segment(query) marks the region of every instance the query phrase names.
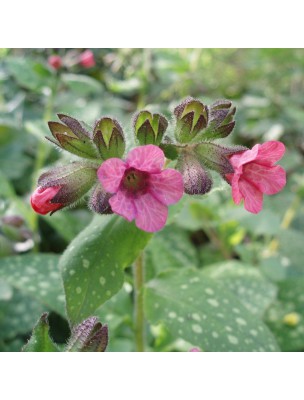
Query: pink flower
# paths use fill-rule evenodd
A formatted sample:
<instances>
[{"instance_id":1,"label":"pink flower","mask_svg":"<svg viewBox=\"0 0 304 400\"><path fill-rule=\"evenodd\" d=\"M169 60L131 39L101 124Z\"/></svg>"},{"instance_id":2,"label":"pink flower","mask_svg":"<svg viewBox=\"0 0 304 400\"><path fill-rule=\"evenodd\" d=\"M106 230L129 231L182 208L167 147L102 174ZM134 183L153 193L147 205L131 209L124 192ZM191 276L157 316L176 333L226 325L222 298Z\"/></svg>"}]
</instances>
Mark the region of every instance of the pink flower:
<instances>
[{"instance_id":1,"label":"pink flower","mask_svg":"<svg viewBox=\"0 0 304 400\"><path fill-rule=\"evenodd\" d=\"M58 187L38 187L32 195L30 201L31 201L31 205L35 212L44 215L51 211L55 211L58 210L63 207L63 204L57 203L51 203L52 200L59 191L60 187L56 186Z\"/></svg>"},{"instance_id":2,"label":"pink flower","mask_svg":"<svg viewBox=\"0 0 304 400\"><path fill-rule=\"evenodd\" d=\"M163 228L167 220L168 210L167 206L175 203L179 201L183 195L183 182L182 175L177 171L173 169L168 169L162 170L165 160L163 151L158 147L154 145L146 145L134 149L130 151L125 162L117 158L112 158L105 161L99 168L97 173L98 177L106 191L114 194L109 201L113 212L122 216L129 221L135 220L137 227L148 232L155 232Z\"/></svg>"},{"instance_id":3,"label":"pink flower","mask_svg":"<svg viewBox=\"0 0 304 400\"><path fill-rule=\"evenodd\" d=\"M190 348L189 352L201 352L201 350L199 348L195 347L191 349Z\"/></svg>"},{"instance_id":4,"label":"pink flower","mask_svg":"<svg viewBox=\"0 0 304 400\"><path fill-rule=\"evenodd\" d=\"M61 68L62 66L62 60L60 56L58 55L53 55L48 58L48 63L53 69L57 70Z\"/></svg>"},{"instance_id":5,"label":"pink flower","mask_svg":"<svg viewBox=\"0 0 304 400\"><path fill-rule=\"evenodd\" d=\"M90 68L94 66L95 66L95 60L93 52L91 50L87 50L80 54L80 64L85 68Z\"/></svg>"},{"instance_id":6,"label":"pink flower","mask_svg":"<svg viewBox=\"0 0 304 400\"><path fill-rule=\"evenodd\" d=\"M238 205L244 198L244 205L246 210L253 213L258 213L262 210L263 204L263 194L271 195L277 193L282 190L286 183L286 172L282 167L274 164L281 159L285 151L285 147L283 143L276 141L270 141L261 145L257 144L250 150L234 154L230 157L230 161L234 169L234 173L225 175L228 181L232 186L232 193L233 201Z\"/></svg>"}]
</instances>

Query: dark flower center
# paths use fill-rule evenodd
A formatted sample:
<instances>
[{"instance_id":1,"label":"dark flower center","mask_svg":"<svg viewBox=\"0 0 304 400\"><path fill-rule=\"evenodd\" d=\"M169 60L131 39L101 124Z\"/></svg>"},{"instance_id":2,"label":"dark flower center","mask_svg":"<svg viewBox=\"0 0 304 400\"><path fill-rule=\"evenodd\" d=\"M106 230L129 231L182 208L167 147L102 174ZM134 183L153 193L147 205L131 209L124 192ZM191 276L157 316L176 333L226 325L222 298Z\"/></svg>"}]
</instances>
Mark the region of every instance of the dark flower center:
<instances>
[{"instance_id":1,"label":"dark flower center","mask_svg":"<svg viewBox=\"0 0 304 400\"><path fill-rule=\"evenodd\" d=\"M148 186L148 182L149 174L145 172L138 170L134 168L130 168L125 171L122 183L123 188L129 192L131 194L136 194L140 192L144 192L143 193L147 190Z\"/></svg>"}]
</instances>

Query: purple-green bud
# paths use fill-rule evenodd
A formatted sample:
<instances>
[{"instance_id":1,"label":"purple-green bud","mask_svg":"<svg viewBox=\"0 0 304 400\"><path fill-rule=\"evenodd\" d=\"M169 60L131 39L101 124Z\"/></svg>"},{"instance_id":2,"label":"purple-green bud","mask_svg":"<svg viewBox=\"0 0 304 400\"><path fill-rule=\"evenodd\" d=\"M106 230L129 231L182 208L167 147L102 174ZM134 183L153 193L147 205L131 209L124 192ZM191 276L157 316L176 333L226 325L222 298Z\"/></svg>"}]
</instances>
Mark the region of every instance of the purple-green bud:
<instances>
[{"instance_id":1,"label":"purple-green bud","mask_svg":"<svg viewBox=\"0 0 304 400\"><path fill-rule=\"evenodd\" d=\"M50 121L48 124L51 132L53 136L56 140L47 137L48 140L55 144L59 147L73 154L83 158L94 159L99 158L97 150L92 140L91 128L87 126L84 122L79 121L76 119L66 115L62 114L58 114L59 119L64 123L54 122Z\"/></svg>"},{"instance_id":2,"label":"purple-green bud","mask_svg":"<svg viewBox=\"0 0 304 400\"><path fill-rule=\"evenodd\" d=\"M62 166L53 168L41 175L38 180L38 186L42 188L54 187L58 187L60 188L51 200L50 203L55 204L60 204L64 207L70 205L79 200L89 191L96 182L97 174L97 167L95 164L83 161L75 162Z\"/></svg>"},{"instance_id":3,"label":"purple-green bud","mask_svg":"<svg viewBox=\"0 0 304 400\"><path fill-rule=\"evenodd\" d=\"M111 158L122 158L125 151L125 141L123 131L120 125L117 120L108 117L104 117L96 122L93 132L93 140L98 150L100 157L104 160Z\"/></svg>"},{"instance_id":4,"label":"purple-green bud","mask_svg":"<svg viewBox=\"0 0 304 400\"><path fill-rule=\"evenodd\" d=\"M112 194L107 193L102 186L100 182L98 182L94 187L90 196L89 204L88 204L90 209L94 212L101 214L109 214L113 213L111 207L109 203L109 200L112 196Z\"/></svg>"},{"instance_id":5,"label":"purple-green bud","mask_svg":"<svg viewBox=\"0 0 304 400\"><path fill-rule=\"evenodd\" d=\"M168 121L163 115L159 114L153 114L148 111L144 110L137 113L134 118L133 124L135 135L140 145L146 145L150 144L159 145L168 126Z\"/></svg>"},{"instance_id":6,"label":"purple-green bud","mask_svg":"<svg viewBox=\"0 0 304 400\"><path fill-rule=\"evenodd\" d=\"M230 156L241 151L247 150L242 146L237 146L227 147L212 143L208 142L203 142L194 146L193 150L199 162L207 168L214 170L224 176L224 175L235 172L229 160Z\"/></svg>"},{"instance_id":7,"label":"purple-green bud","mask_svg":"<svg viewBox=\"0 0 304 400\"><path fill-rule=\"evenodd\" d=\"M25 222L23 218L21 216L17 215L7 215L2 217L2 223L13 226L17 227L21 227L24 223Z\"/></svg>"},{"instance_id":8,"label":"purple-green bud","mask_svg":"<svg viewBox=\"0 0 304 400\"><path fill-rule=\"evenodd\" d=\"M208 108L200 101L190 97L186 99L174 109L174 112L176 119L175 136L178 142L183 143L188 143L192 141L197 135L200 132L207 126L208 116Z\"/></svg>"},{"instance_id":9,"label":"purple-green bud","mask_svg":"<svg viewBox=\"0 0 304 400\"><path fill-rule=\"evenodd\" d=\"M234 129L235 123L233 120L236 111L236 107L231 108L232 104L230 100L218 100L210 106L208 106L208 123L206 128L199 137L196 138L196 141L205 140L213 140L227 137L232 131Z\"/></svg>"},{"instance_id":10,"label":"purple-green bud","mask_svg":"<svg viewBox=\"0 0 304 400\"><path fill-rule=\"evenodd\" d=\"M184 192L190 195L195 195L204 194L210 191L213 183L211 177L208 172L204 168L200 162L197 158L194 152L187 149L181 152L180 156L177 162L176 169L180 171L183 177L184 187Z\"/></svg>"},{"instance_id":11,"label":"purple-green bud","mask_svg":"<svg viewBox=\"0 0 304 400\"><path fill-rule=\"evenodd\" d=\"M66 351L73 352L105 352L108 342L108 330L107 325L103 325L99 322L97 317L90 317L75 327L72 331L70 339L67 346Z\"/></svg>"}]
</instances>

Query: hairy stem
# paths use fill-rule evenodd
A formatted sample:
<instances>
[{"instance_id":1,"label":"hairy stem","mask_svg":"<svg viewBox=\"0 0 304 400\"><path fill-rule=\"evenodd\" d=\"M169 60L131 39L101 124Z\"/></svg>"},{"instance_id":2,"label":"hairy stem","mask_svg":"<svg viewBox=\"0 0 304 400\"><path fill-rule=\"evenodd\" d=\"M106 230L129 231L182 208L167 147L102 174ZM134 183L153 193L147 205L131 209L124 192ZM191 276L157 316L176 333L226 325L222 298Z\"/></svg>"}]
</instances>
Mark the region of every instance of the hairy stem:
<instances>
[{"instance_id":1,"label":"hairy stem","mask_svg":"<svg viewBox=\"0 0 304 400\"><path fill-rule=\"evenodd\" d=\"M142 252L136 260L134 264L133 270L134 278L134 324L135 338L136 352L144 352L145 344L145 327L143 301L144 270L143 255Z\"/></svg>"}]
</instances>

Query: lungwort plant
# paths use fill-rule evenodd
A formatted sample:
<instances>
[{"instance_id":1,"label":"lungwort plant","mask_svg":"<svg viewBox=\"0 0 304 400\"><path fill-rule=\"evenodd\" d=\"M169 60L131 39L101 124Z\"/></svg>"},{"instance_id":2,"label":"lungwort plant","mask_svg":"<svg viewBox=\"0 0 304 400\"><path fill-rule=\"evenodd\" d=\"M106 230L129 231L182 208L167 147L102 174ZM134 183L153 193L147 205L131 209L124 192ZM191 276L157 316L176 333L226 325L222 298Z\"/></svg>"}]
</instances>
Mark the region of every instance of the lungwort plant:
<instances>
[{"instance_id":1,"label":"lungwort plant","mask_svg":"<svg viewBox=\"0 0 304 400\"><path fill-rule=\"evenodd\" d=\"M255 351L259 350L276 351L278 347L272 334L256 314L248 312L243 302L218 276L250 273L258 286L260 278L252 270L244 271L231 267L221 272L189 268L165 271L149 280L149 271L144 269L146 262L145 249L154 233L163 229L168 221L168 211L172 217L182 207L172 206L188 196L203 196L212 190L214 173L231 186L233 200L237 205L243 200L246 211L257 213L262 210L263 194L272 195L282 190L286 182L285 170L276 164L284 154L284 145L277 140L255 145L251 150L241 146L226 145L223 140L232 133L235 125L234 117L236 110L228 100L220 100L208 106L196 99L188 98L176 106L171 124L163 115L144 110L137 113L133 119L133 139L128 135L116 119L102 116L93 127L68 115L58 114L60 122L48 122L52 137L47 138L61 149L72 154L72 163L55 167L42 173L38 180L38 186L31 197L32 208L39 214L53 213L84 200L96 215L91 224L74 239L60 258L59 266L64 286L64 294L60 308L67 316L73 333L65 351L104 351L107 343L107 330L93 315L102 315L107 303L122 287L126 277L124 269L133 264L134 280L134 336L138 352L147 349L145 338L146 321L155 326L163 324L173 337L182 339L204 351ZM43 315L34 330L33 337L25 347L26 351L58 351L58 347L48 338L48 321ZM271 284L265 283L269 290L273 290Z\"/></svg>"}]
</instances>

